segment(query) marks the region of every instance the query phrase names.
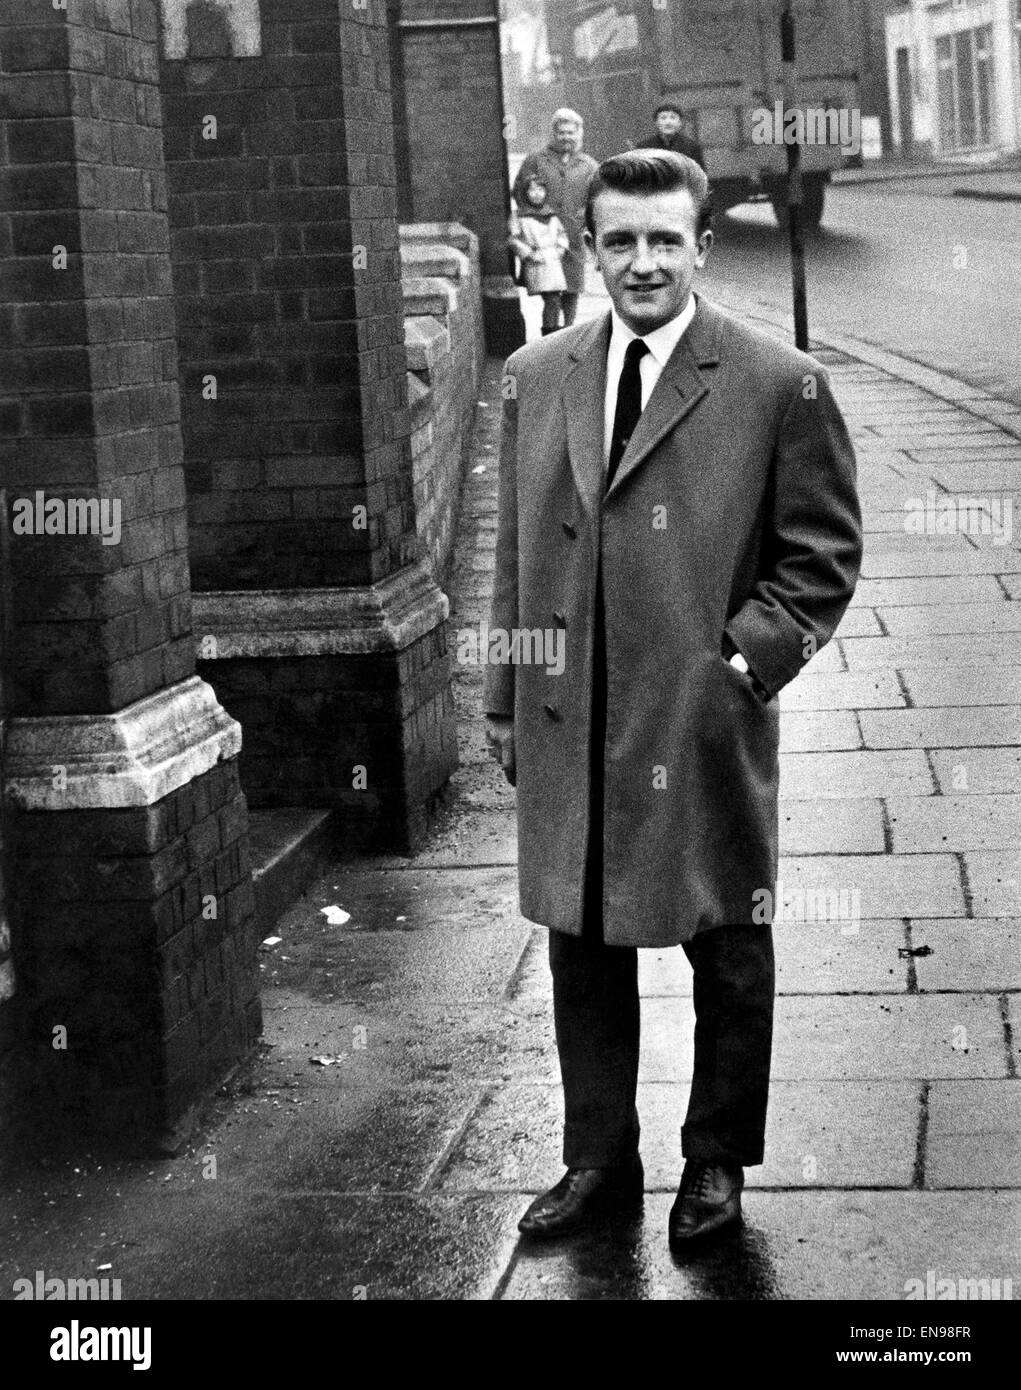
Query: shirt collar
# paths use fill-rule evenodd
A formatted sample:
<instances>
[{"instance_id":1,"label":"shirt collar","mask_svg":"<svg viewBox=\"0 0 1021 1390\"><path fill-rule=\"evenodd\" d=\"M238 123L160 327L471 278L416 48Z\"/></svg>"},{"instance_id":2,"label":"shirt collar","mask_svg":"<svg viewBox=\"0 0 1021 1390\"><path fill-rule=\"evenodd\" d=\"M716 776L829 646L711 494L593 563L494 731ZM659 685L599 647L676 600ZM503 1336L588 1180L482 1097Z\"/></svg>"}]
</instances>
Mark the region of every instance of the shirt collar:
<instances>
[{"instance_id":1,"label":"shirt collar","mask_svg":"<svg viewBox=\"0 0 1021 1390\"><path fill-rule=\"evenodd\" d=\"M652 356L661 368L666 364L690 325L697 308L696 295L692 291L684 309L680 314L657 329L644 336L644 340ZM613 308L612 316L611 349L617 346L622 353L631 341L639 336L630 329Z\"/></svg>"}]
</instances>

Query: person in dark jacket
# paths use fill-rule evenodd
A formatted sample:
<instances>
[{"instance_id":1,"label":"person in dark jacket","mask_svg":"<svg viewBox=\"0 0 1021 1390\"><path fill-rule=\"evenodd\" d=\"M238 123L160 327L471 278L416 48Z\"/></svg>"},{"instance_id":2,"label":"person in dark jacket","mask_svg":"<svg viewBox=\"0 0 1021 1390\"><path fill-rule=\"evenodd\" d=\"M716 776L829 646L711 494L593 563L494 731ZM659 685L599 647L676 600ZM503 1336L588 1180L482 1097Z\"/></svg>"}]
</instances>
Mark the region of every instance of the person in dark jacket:
<instances>
[{"instance_id":1,"label":"person in dark jacket","mask_svg":"<svg viewBox=\"0 0 1021 1390\"><path fill-rule=\"evenodd\" d=\"M705 169L705 160L703 151L699 140L685 130L685 115L679 106L669 102L663 102L655 113L656 129L649 137L633 148L665 149L686 155L694 160L701 168Z\"/></svg>"}]
</instances>

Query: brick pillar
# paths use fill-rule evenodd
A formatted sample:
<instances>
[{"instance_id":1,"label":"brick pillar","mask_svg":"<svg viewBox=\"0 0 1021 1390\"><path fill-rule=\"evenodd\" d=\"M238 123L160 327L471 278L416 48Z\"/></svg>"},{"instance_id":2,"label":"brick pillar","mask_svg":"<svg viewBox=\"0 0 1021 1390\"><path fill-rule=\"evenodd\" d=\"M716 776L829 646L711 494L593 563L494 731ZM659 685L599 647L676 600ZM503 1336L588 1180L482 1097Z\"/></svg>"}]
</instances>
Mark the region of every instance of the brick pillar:
<instances>
[{"instance_id":1,"label":"brick pillar","mask_svg":"<svg viewBox=\"0 0 1021 1390\"><path fill-rule=\"evenodd\" d=\"M408 844L423 832L427 805L457 763L445 626L447 603L420 557L414 503L385 0L338 4L336 0L262 0L242 26L166 31L162 76L170 199L199 668L246 731L241 776L253 804L333 806L354 837Z\"/></svg>"},{"instance_id":2,"label":"brick pillar","mask_svg":"<svg viewBox=\"0 0 1021 1390\"><path fill-rule=\"evenodd\" d=\"M11 595L6 671L9 712L3 768L16 979L28 1097L44 1119L126 1140L165 1131L250 1048L260 1027L246 808L238 777L239 728L195 673L157 50L156 0L111 0L59 10L34 0L11 0L0 13L0 319L2 338L0 418L5 435L5 576Z\"/></svg>"},{"instance_id":3,"label":"brick pillar","mask_svg":"<svg viewBox=\"0 0 1021 1390\"><path fill-rule=\"evenodd\" d=\"M526 341L519 292L510 279L507 242L510 201L499 27L499 0L391 0L400 7L395 40L400 46L399 71L404 103L403 131L406 139L413 217L416 222L462 223L478 234L485 280L484 310L488 351L505 356Z\"/></svg>"}]
</instances>

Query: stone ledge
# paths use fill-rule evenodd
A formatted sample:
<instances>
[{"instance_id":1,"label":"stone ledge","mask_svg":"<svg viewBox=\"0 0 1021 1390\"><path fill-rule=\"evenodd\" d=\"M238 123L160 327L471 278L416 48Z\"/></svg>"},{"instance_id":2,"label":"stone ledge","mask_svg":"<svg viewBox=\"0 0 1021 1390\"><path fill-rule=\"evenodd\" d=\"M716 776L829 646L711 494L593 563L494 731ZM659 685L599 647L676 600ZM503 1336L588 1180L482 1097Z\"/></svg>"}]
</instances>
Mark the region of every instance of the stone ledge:
<instances>
[{"instance_id":1,"label":"stone ledge","mask_svg":"<svg viewBox=\"0 0 1021 1390\"><path fill-rule=\"evenodd\" d=\"M452 247L441 242L425 243L402 243L400 249L402 272L411 276L438 277L462 283L470 276L470 261L466 255Z\"/></svg>"},{"instance_id":2,"label":"stone ledge","mask_svg":"<svg viewBox=\"0 0 1021 1390\"><path fill-rule=\"evenodd\" d=\"M458 309L458 291L451 282L443 278L410 276L402 280L404 311L405 317L432 317L445 320Z\"/></svg>"},{"instance_id":3,"label":"stone ledge","mask_svg":"<svg viewBox=\"0 0 1021 1390\"><path fill-rule=\"evenodd\" d=\"M401 242L416 244L441 243L454 248L470 258L478 254L478 237L461 223L430 222L400 225L399 232Z\"/></svg>"},{"instance_id":4,"label":"stone ledge","mask_svg":"<svg viewBox=\"0 0 1021 1390\"><path fill-rule=\"evenodd\" d=\"M447 620L450 601L435 583L425 563L421 561L376 584L347 588L193 593L193 624L200 660L219 660L293 656L362 655L401 651ZM207 636L214 637L216 655L211 659L201 645Z\"/></svg>"},{"instance_id":5,"label":"stone ledge","mask_svg":"<svg viewBox=\"0 0 1021 1390\"><path fill-rule=\"evenodd\" d=\"M432 316L405 317L404 334L409 371L431 374L438 359L451 353L451 337L449 329Z\"/></svg>"},{"instance_id":6,"label":"stone ledge","mask_svg":"<svg viewBox=\"0 0 1021 1390\"><path fill-rule=\"evenodd\" d=\"M26 811L65 811L150 806L241 751L241 726L222 709L211 686L196 676L112 714L11 719L6 737L4 791L6 802ZM55 770L66 769L66 786L54 787Z\"/></svg>"},{"instance_id":7,"label":"stone ledge","mask_svg":"<svg viewBox=\"0 0 1021 1390\"><path fill-rule=\"evenodd\" d=\"M434 409L433 389L412 372L406 373L409 409L413 431L426 427L430 428Z\"/></svg>"}]
</instances>

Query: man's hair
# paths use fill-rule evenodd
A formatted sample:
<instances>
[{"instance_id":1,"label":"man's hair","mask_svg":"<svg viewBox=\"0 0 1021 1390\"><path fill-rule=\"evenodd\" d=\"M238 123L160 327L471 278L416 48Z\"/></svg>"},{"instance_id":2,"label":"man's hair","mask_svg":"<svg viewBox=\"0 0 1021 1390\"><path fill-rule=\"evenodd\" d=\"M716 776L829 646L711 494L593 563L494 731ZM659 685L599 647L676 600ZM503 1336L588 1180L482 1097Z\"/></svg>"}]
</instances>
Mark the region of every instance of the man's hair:
<instances>
[{"instance_id":1,"label":"man's hair","mask_svg":"<svg viewBox=\"0 0 1021 1390\"><path fill-rule=\"evenodd\" d=\"M652 149L644 149L616 155L604 161L594 173L589 185L585 213L586 226L592 236L596 233L594 210L596 199L606 190L649 196L659 193L686 190L691 194L696 210L696 232L699 237L711 227L713 218L712 191L705 171L690 157L673 151Z\"/></svg>"},{"instance_id":2,"label":"man's hair","mask_svg":"<svg viewBox=\"0 0 1021 1390\"><path fill-rule=\"evenodd\" d=\"M563 121L569 121L577 125L582 129L584 126L584 121L581 115L572 109L564 107L555 111L551 119L551 129L555 129L556 125Z\"/></svg>"},{"instance_id":3,"label":"man's hair","mask_svg":"<svg viewBox=\"0 0 1021 1390\"><path fill-rule=\"evenodd\" d=\"M668 101L660 104L656 109L654 115L656 117L665 112L671 112L683 119L685 115L684 110L678 105L672 102Z\"/></svg>"}]
</instances>

